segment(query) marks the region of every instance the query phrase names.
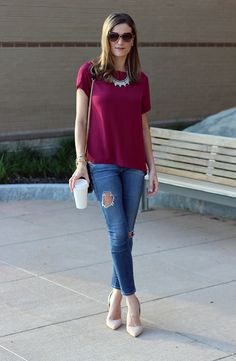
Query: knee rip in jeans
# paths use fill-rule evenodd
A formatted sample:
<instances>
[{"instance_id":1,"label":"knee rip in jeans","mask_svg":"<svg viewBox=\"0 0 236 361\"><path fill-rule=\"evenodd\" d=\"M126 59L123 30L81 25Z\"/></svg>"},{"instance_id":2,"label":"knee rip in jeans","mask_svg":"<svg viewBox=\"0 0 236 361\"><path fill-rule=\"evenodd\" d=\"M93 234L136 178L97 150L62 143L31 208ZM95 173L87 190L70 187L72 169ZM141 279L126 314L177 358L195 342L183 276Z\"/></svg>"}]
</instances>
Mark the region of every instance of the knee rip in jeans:
<instances>
[{"instance_id":1,"label":"knee rip in jeans","mask_svg":"<svg viewBox=\"0 0 236 361\"><path fill-rule=\"evenodd\" d=\"M103 191L102 200L102 205L104 208L108 208L114 205L114 197L112 193L108 191L104 192Z\"/></svg>"},{"instance_id":2,"label":"knee rip in jeans","mask_svg":"<svg viewBox=\"0 0 236 361\"><path fill-rule=\"evenodd\" d=\"M129 238L133 238L134 234L134 231L130 231L129 233L128 231L128 236Z\"/></svg>"}]
</instances>

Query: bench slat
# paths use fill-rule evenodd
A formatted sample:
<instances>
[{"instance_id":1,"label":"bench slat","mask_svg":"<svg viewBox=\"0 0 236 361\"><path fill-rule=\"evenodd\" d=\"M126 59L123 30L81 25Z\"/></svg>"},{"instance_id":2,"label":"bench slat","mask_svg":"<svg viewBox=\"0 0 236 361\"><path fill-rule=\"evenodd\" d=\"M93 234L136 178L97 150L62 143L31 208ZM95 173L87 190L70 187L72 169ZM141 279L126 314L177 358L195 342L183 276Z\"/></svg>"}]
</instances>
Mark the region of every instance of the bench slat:
<instances>
[{"instance_id":1,"label":"bench slat","mask_svg":"<svg viewBox=\"0 0 236 361\"><path fill-rule=\"evenodd\" d=\"M217 176L221 176L226 178L235 179L236 179L236 172L232 172L225 170L215 169L214 167L213 171L213 175Z\"/></svg>"},{"instance_id":2,"label":"bench slat","mask_svg":"<svg viewBox=\"0 0 236 361\"><path fill-rule=\"evenodd\" d=\"M178 186L183 187L187 187L191 189L195 189L209 192L219 194L225 195L231 197L236 197L236 190L235 188L230 186L226 186L222 187L217 184L213 184L209 182L198 180L194 183L188 178L181 177L160 173L159 172L158 178L161 184L162 183L169 184Z\"/></svg>"},{"instance_id":3,"label":"bench slat","mask_svg":"<svg viewBox=\"0 0 236 361\"><path fill-rule=\"evenodd\" d=\"M196 173L189 171L184 171L179 169L169 168L164 167L157 164L156 163L157 171L157 176L159 172L160 172L171 175L175 175L177 176L189 178L194 180L203 180L222 185L226 185L234 187L236 187L236 180L219 177L209 176L205 174L201 173Z\"/></svg>"},{"instance_id":4,"label":"bench slat","mask_svg":"<svg viewBox=\"0 0 236 361\"><path fill-rule=\"evenodd\" d=\"M164 138L178 140L183 140L190 141L196 143L202 143L210 145L216 145L223 146L223 147L236 149L236 146L235 139L233 138L204 134L195 133L184 131L173 130L158 128L151 127L150 129L151 133L152 136L160 138Z\"/></svg>"},{"instance_id":5,"label":"bench slat","mask_svg":"<svg viewBox=\"0 0 236 361\"><path fill-rule=\"evenodd\" d=\"M236 164L227 163L221 162L216 161L214 164L214 169L223 169L232 171L236 173Z\"/></svg>"},{"instance_id":6,"label":"bench slat","mask_svg":"<svg viewBox=\"0 0 236 361\"><path fill-rule=\"evenodd\" d=\"M169 145L173 147L184 149L197 150L206 152L210 152L211 146L202 144L198 144L189 142L184 142L184 143L180 141L178 143L178 141L163 139L159 139L152 137L152 143L160 145Z\"/></svg>"},{"instance_id":7,"label":"bench slat","mask_svg":"<svg viewBox=\"0 0 236 361\"><path fill-rule=\"evenodd\" d=\"M171 175L182 176L187 178L203 180L207 181L210 178L204 173L197 173L189 171L178 169L172 168L168 168L163 166L158 163L157 165L156 163L157 171L157 176L159 172Z\"/></svg>"},{"instance_id":8,"label":"bench slat","mask_svg":"<svg viewBox=\"0 0 236 361\"><path fill-rule=\"evenodd\" d=\"M202 173L202 174L206 173L206 171L207 167L205 167L189 164L177 162L175 162L161 159L157 158L159 159L155 162L160 166L160 165L168 169L179 169L183 171L185 170L195 172L192 174Z\"/></svg>"},{"instance_id":9,"label":"bench slat","mask_svg":"<svg viewBox=\"0 0 236 361\"><path fill-rule=\"evenodd\" d=\"M233 158L230 154L229 156L224 155L216 154L215 159L217 161L225 162L229 163L236 164L236 156L234 157Z\"/></svg>"},{"instance_id":10,"label":"bench slat","mask_svg":"<svg viewBox=\"0 0 236 361\"><path fill-rule=\"evenodd\" d=\"M220 154L224 156L225 155L232 156L230 157L235 156L236 158L236 150L231 148L226 148L228 149L221 147L220 146L217 152L220 156ZM236 163L236 160L235 161Z\"/></svg>"},{"instance_id":11,"label":"bench slat","mask_svg":"<svg viewBox=\"0 0 236 361\"><path fill-rule=\"evenodd\" d=\"M203 151L201 152L193 150L187 150L185 149L168 146L163 145L159 145L153 144L153 151L156 151L157 155L158 153L158 158L160 153L169 153L174 154L185 155L189 156L202 158L204 159L208 159L209 157L209 152L205 152Z\"/></svg>"},{"instance_id":12,"label":"bench slat","mask_svg":"<svg viewBox=\"0 0 236 361\"><path fill-rule=\"evenodd\" d=\"M208 160L206 159L197 158L180 155L172 154L166 152L166 153L163 152L159 153L154 151L154 157L158 159L158 160L162 159L169 160L177 161L183 163L183 167L186 168L190 165L195 164L202 165L207 167L208 165Z\"/></svg>"}]
</instances>

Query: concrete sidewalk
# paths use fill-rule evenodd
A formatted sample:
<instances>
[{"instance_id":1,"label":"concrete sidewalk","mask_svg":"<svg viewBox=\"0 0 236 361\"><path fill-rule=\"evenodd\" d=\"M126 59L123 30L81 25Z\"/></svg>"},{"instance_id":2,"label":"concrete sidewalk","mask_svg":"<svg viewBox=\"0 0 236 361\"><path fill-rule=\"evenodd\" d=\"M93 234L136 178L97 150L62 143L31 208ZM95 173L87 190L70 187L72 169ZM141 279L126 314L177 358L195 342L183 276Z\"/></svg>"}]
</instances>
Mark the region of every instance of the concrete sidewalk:
<instances>
[{"instance_id":1,"label":"concrete sidewalk","mask_svg":"<svg viewBox=\"0 0 236 361\"><path fill-rule=\"evenodd\" d=\"M137 293L141 302L141 314L145 332L136 339L128 335L124 326L114 332L105 326L107 310L106 300L110 290L111 260L105 225L99 207L95 202L91 202L86 210L80 211L75 209L73 201L16 201L0 203L0 293L0 361L7 361L141 361L215 361L219 360L236 361L236 221L222 220L178 210L162 209L139 214L133 251ZM126 308L123 300L123 319L125 323Z\"/></svg>"}]
</instances>

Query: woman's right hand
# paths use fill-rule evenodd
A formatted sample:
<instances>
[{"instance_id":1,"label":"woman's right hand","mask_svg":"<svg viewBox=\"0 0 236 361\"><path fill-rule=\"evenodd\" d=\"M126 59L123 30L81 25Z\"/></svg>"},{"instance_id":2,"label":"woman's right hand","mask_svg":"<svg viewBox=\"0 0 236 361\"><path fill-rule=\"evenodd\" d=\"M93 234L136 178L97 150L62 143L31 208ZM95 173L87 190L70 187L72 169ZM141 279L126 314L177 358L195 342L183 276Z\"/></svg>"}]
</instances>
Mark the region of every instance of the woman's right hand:
<instances>
[{"instance_id":1,"label":"woman's right hand","mask_svg":"<svg viewBox=\"0 0 236 361\"><path fill-rule=\"evenodd\" d=\"M75 185L76 181L82 177L85 178L90 184L90 182L87 169L86 163L82 163L80 164L79 164L69 180L69 184L70 190L72 193L74 190Z\"/></svg>"}]
</instances>

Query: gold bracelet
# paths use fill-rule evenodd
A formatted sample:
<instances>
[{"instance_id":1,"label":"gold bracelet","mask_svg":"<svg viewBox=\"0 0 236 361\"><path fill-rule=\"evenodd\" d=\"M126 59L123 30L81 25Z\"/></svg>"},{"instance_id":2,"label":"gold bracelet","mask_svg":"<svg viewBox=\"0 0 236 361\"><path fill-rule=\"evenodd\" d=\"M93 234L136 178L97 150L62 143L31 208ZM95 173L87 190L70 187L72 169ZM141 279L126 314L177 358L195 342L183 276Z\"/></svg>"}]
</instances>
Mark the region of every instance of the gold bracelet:
<instances>
[{"instance_id":1,"label":"gold bracelet","mask_svg":"<svg viewBox=\"0 0 236 361\"><path fill-rule=\"evenodd\" d=\"M80 163L87 163L86 159L83 157L78 157L80 158L76 158L75 162L76 166Z\"/></svg>"}]
</instances>

